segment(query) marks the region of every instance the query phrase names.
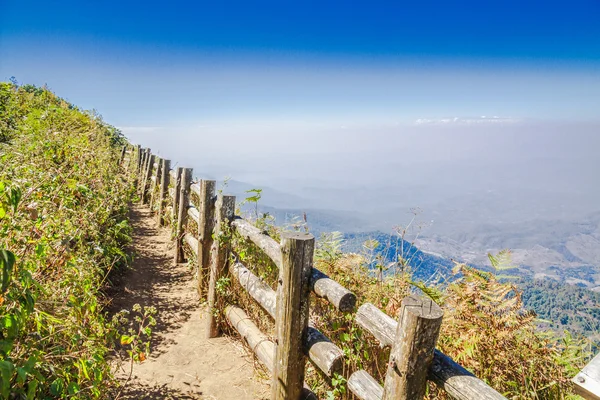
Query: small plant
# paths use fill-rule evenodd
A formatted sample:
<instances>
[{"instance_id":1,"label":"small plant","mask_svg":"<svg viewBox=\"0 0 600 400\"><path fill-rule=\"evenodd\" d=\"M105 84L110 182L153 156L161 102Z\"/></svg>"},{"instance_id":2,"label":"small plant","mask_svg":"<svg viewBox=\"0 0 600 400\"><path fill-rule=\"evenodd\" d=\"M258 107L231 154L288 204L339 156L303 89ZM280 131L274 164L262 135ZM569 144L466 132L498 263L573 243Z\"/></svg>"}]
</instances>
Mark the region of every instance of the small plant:
<instances>
[{"instance_id":1,"label":"small plant","mask_svg":"<svg viewBox=\"0 0 600 400\"><path fill-rule=\"evenodd\" d=\"M315 251L315 256L316 260L323 262L332 267L336 264L343 255L342 249L343 241L344 241L342 232L332 232L330 233L322 233L320 238L317 243Z\"/></svg>"},{"instance_id":2,"label":"small plant","mask_svg":"<svg viewBox=\"0 0 600 400\"><path fill-rule=\"evenodd\" d=\"M126 380L116 397L118 399L121 395L124 388L131 379L133 372L133 367L136 362L139 363L145 361L150 353L150 342L152 333L152 329L156 324L155 316L157 312L156 307L146 307L142 308L139 304L135 304L132 308L133 316L133 321L128 320L130 313L126 310L120 312L113 317L113 321L116 323L133 325L128 329L127 333L120 336L120 344L125 350L128 356L129 372Z\"/></svg>"},{"instance_id":3,"label":"small plant","mask_svg":"<svg viewBox=\"0 0 600 400\"><path fill-rule=\"evenodd\" d=\"M331 380L332 391L327 391L327 400L333 400L341 398L342 396L346 394L347 390L346 386L347 382L346 378L342 375L335 373Z\"/></svg>"}]
</instances>

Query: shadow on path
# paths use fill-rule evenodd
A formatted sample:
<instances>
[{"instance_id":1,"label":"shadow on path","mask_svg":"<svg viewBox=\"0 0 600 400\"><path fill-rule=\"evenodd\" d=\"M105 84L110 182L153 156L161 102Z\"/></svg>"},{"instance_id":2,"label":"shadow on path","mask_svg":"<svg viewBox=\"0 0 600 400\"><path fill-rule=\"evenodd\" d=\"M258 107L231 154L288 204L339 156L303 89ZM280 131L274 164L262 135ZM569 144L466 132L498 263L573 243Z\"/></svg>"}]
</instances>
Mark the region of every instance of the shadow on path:
<instances>
[{"instance_id":1,"label":"shadow on path","mask_svg":"<svg viewBox=\"0 0 600 400\"><path fill-rule=\"evenodd\" d=\"M144 206L132 205L130 220L133 230L133 239L131 251L135 256L131 268L116 276L111 276L113 287L106 292L112 300L107 309L110 315L123 309L130 310L137 303L143 307L154 306L157 310L156 320L157 324L153 329L150 357L145 362L134 366L132 381L126 384L122 399L208 399L239 400L268 398L268 385L256 379L252 361L241 348L226 337L206 339L202 307L197 295L193 273L187 265L174 263L174 246L169 229L158 227L150 211ZM117 374L123 382L127 380L129 369L126 365L127 372L121 371Z\"/></svg>"}]
</instances>

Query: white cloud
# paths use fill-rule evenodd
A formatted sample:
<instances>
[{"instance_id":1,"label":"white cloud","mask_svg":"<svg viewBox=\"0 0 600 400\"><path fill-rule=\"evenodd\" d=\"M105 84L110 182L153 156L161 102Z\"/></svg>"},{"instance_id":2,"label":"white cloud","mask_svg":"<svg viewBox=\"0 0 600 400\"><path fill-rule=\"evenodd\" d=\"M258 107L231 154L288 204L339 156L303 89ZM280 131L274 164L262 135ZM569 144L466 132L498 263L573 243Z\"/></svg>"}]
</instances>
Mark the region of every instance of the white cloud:
<instances>
[{"instance_id":1,"label":"white cloud","mask_svg":"<svg viewBox=\"0 0 600 400\"><path fill-rule=\"evenodd\" d=\"M470 118L461 117L443 118L436 118L432 119L428 118L421 118L414 121L414 125L470 125L493 124L514 124L522 121L522 119L510 117L503 117L495 116L491 117L485 116Z\"/></svg>"}]
</instances>

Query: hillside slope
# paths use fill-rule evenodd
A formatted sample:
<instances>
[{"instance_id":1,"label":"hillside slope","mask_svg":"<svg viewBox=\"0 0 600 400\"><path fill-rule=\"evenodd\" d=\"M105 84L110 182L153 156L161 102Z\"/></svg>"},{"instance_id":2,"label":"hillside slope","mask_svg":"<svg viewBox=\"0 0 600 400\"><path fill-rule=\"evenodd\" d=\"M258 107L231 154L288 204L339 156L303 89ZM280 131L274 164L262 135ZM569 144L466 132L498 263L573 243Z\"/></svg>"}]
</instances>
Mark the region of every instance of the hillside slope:
<instances>
[{"instance_id":1,"label":"hillside slope","mask_svg":"<svg viewBox=\"0 0 600 400\"><path fill-rule=\"evenodd\" d=\"M128 263L123 247L128 243L130 230L127 220L127 208L132 193L130 184L120 170L118 164L123 138L117 130L104 123L98 115L83 111L47 90L29 85L21 86L0 82L0 253L0 398L100 398L108 395L111 383L111 372L106 359L110 347L116 338L115 324L104 317L101 287L107 281L107 273Z\"/></svg>"}]
</instances>

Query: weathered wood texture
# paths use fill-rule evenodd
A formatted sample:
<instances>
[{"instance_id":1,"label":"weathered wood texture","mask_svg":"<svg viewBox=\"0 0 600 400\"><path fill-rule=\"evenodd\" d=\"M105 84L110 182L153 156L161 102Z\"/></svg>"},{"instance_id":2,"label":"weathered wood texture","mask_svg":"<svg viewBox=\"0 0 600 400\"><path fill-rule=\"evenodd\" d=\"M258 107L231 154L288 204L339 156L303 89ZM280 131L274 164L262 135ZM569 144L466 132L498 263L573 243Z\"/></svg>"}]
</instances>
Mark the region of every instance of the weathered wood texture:
<instances>
[{"instance_id":1,"label":"weathered wood texture","mask_svg":"<svg viewBox=\"0 0 600 400\"><path fill-rule=\"evenodd\" d=\"M249 316L240 308L235 306L230 305L225 308L225 315L229 322L236 330L256 355L259 361L267 368L269 372L273 372L274 359L276 348L275 344L266 337L251 320ZM302 400L317 400L316 396L305 383L300 398Z\"/></svg>"},{"instance_id":2,"label":"weathered wood texture","mask_svg":"<svg viewBox=\"0 0 600 400\"><path fill-rule=\"evenodd\" d=\"M200 196L200 188L201 184L199 183L195 183L191 185L190 190L193 194L194 193L198 196Z\"/></svg>"},{"instance_id":3,"label":"weathered wood texture","mask_svg":"<svg viewBox=\"0 0 600 400\"><path fill-rule=\"evenodd\" d=\"M140 176L141 181L140 188L140 195L141 195L143 201L143 196L142 196L145 191L146 184L147 178L147 171L148 169L151 156L151 149L147 148L146 150L145 148L145 154L143 162L142 171L141 178Z\"/></svg>"},{"instance_id":4,"label":"weathered wood texture","mask_svg":"<svg viewBox=\"0 0 600 400\"><path fill-rule=\"evenodd\" d=\"M309 290L313 259L314 245L315 241L313 235L297 233L295 234L284 234L282 238L281 249L282 262L279 274L277 293L277 303L275 323L275 335L277 339L276 353L271 388L271 400L287 400L300 398L303 386L305 370L306 356L301 350L308 328L309 306Z\"/></svg>"},{"instance_id":5,"label":"weathered wood texture","mask_svg":"<svg viewBox=\"0 0 600 400\"><path fill-rule=\"evenodd\" d=\"M348 380L347 385L348 389L354 394L354 396L360 400L381 400L383 396L383 388L373 377L363 370L358 370L352 374Z\"/></svg>"},{"instance_id":6,"label":"weathered wood texture","mask_svg":"<svg viewBox=\"0 0 600 400\"><path fill-rule=\"evenodd\" d=\"M343 351L318 330L309 324L306 336L303 342L303 351L307 354L309 358L322 372L331 377L336 373L342 373L344 357ZM249 270L240 262L234 262L230 268L231 275L237 280L242 287L246 289L253 299L274 319L276 315L276 307L277 299L276 292L268 285Z\"/></svg>"},{"instance_id":7,"label":"weathered wood texture","mask_svg":"<svg viewBox=\"0 0 600 400\"><path fill-rule=\"evenodd\" d=\"M244 288L245 288L252 298L256 300L259 305L273 318L275 318L277 297L275 291L267 284L254 274L241 263L239 262L233 262L230 268L230 273L239 284Z\"/></svg>"},{"instance_id":8,"label":"weathered wood texture","mask_svg":"<svg viewBox=\"0 0 600 400\"><path fill-rule=\"evenodd\" d=\"M141 148L141 146L138 146L138 150L137 167L138 175L141 175L141 173L143 166L144 161L146 153L145 148Z\"/></svg>"},{"instance_id":9,"label":"weathered wood texture","mask_svg":"<svg viewBox=\"0 0 600 400\"><path fill-rule=\"evenodd\" d=\"M433 360L429 370L429 379L437 385L445 390L453 397L459 400L475 400L479 399L488 400L496 400L505 399L502 395L458 364L449 357L436 350L434 353ZM395 320L370 303L364 303L358 310L355 319L358 324L364 329L371 333L383 346L390 346L394 343L398 324Z\"/></svg>"},{"instance_id":10,"label":"weathered wood texture","mask_svg":"<svg viewBox=\"0 0 600 400\"><path fill-rule=\"evenodd\" d=\"M580 395L589 400L600 400L600 354L598 354L576 376L573 380L575 384L575 391Z\"/></svg>"},{"instance_id":11,"label":"weathered wood texture","mask_svg":"<svg viewBox=\"0 0 600 400\"><path fill-rule=\"evenodd\" d=\"M187 211L188 215L194 222L199 223L200 216L199 213L198 209L197 209L192 205L190 204Z\"/></svg>"},{"instance_id":12,"label":"weathered wood texture","mask_svg":"<svg viewBox=\"0 0 600 400\"><path fill-rule=\"evenodd\" d=\"M141 165L141 159L142 153L141 155L142 148L141 150L141 145L136 145L135 148L135 156L136 166L136 170L139 176L139 173Z\"/></svg>"},{"instance_id":13,"label":"weathered wood texture","mask_svg":"<svg viewBox=\"0 0 600 400\"><path fill-rule=\"evenodd\" d=\"M184 238L185 243L190 247L191 251L195 254L197 254L199 244L197 239L191 234L189 233L185 233Z\"/></svg>"},{"instance_id":14,"label":"weathered wood texture","mask_svg":"<svg viewBox=\"0 0 600 400\"><path fill-rule=\"evenodd\" d=\"M148 161L146 165L146 169L144 175L142 188L141 195L141 203L145 205L148 201L150 179L152 171L152 167L155 157L154 155L150 154L148 157Z\"/></svg>"},{"instance_id":15,"label":"weathered wood texture","mask_svg":"<svg viewBox=\"0 0 600 400\"><path fill-rule=\"evenodd\" d=\"M165 226L165 220L164 216L165 212L165 205L167 193L169 185L169 180L170 176L169 173L171 161L169 160L163 159L162 162L160 179L159 198L157 217L157 221L160 226Z\"/></svg>"},{"instance_id":16,"label":"weathered wood texture","mask_svg":"<svg viewBox=\"0 0 600 400\"><path fill-rule=\"evenodd\" d=\"M311 290L318 296L326 299L342 312L349 312L354 309L356 302L356 296L351 292L329 277L317 269L313 268L311 275ZM258 247L274 262L277 267L281 268L281 251L280 246L276 241L249 222L241 218L236 218L231 224L241 236L252 241Z\"/></svg>"},{"instance_id":17,"label":"weathered wood texture","mask_svg":"<svg viewBox=\"0 0 600 400\"><path fill-rule=\"evenodd\" d=\"M187 209L189 205L189 190L192 178L192 168L184 168L181 175L179 195L178 212L177 222L175 232L176 239L175 254L175 262L178 263L184 262L183 241L184 237L184 228L186 223L187 213Z\"/></svg>"},{"instance_id":18,"label":"weathered wood texture","mask_svg":"<svg viewBox=\"0 0 600 400\"><path fill-rule=\"evenodd\" d=\"M280 245L272 238L249 222L241 218L236 218L232 223L238 233L243 237L250 240L271 258L277 267L281 268L282 262L282 257Z\"/></svg>"},{"instance_id":19,"label":"weathered wood texture","mask_svg":"<svg viewBox=\"0 0 600 400\"><path fill-rule=\"evenodd\" d=\"M458 400L506 400L506 398L454 361L449 357L437 350L436 349L429 371L429 379L439 387L446 391L449 395Z\"/></svg>"},{"instance_id":20,"label":"weathered wood texture","mask_svg":"<svg viewBox=\"0 0 600 400\"><path fill-rule=\"evenodd\" d=\"M443 312L439 306L429 298L412 295L405 297L402 301L399 324L396 333L396 340L392 347L384 385L384 400L411 400L422 399L425 394L429 367L432 360L442 321Z\"/></svg>"},{"instance_id":21,"label":"weathered wood texture","mask_svg":"<svg viewBox=\"0 0 600 400\"><path fill-rule=\"evenodd\" d=\"M129 145L124 145L122 148L121 154L120 156L119 165L123 165L124 160L125 156L128 146Z\"/></svg>"},{"instance_id":22,"label":"weathered wood texture","mask_svg":"<svg viewBox=\"0 0 600 400\"><path fill-rule=\"evenodd\" d=\"M179 208L180 197L181 185L183 173L184 168L178 167L175 174L174 185L174 195L172 205L173 203L172 210L171 219L173 222L173 233L177 234L176 233L178 216L179 214L178 208Z\"/></svg>"},{"instance_id":23,"label":"weathered wood texture","mask_svg":"<svg viewBox=\"0 0 600 400\"><path fill-rule=\"evenodd\" d=\"M339 310L344 313L353 311L356 304L356 295L345 288L335 281L331 279L325 274L314 267L312 270L311 285L311 289L317 296L325 298Z\"/></svg>"},{"instance_id":24,"label":"weathered wood texture","mask_svg":"<svg viewBox=\"0 0 600 400\"><path fill-rule=\"evenodd\" d=\"M365 303L359 307L355 316L355 320L361 327L369 332L384 346L390 346L394 343L397 329L397 322L392 318L370 303Z\"/></svg>"},{"instance_id":25,"label":"weathered wood texture","mask_svg":"<svg viewBox=\"0 0 600 400\"><path fill-rule=\"evenodd\" d=\"M150 201L149 205L151 211L152 210L157 199L157 189L160 184L160 180L162 163L162 159L157 157L158 161L155 165L155 172L152 176L152 182L150 190Z\"/></svg>"},{"instance_id":26,"label":"weathered wood texture","mask_svg":"<svg viewBox=\"0 0 600 400\"><path fill-rule=\"evenodd\" d=\"M146 150L145 148L141 150L141 156L139 162L139 167L137 185L137 190L138 194L141 194L142 185L143 181L143 177L145 169L145 165L147 156L147 148Z\"/></svg>"},{"instance_id":27,"label":"weathered wood texture","mask_svg":"<svg viewBox=\"0 0 600 400\"><path fill-rule=\"evenodd\" d=\"M304 340L303 349L312 363L320 369L326 376L332 377L336 374L342 374L344 362L344 355L343 351L321 332L309 323L306 336Z\"/></svg>"},{"instance_id":28,"label":"weathered wood texture","mask_svg":"<svg viewBox=\"0 0 600 400\"><path fill-rule=\"evenodd\" d=\"M197 280L197 287L200 298L204 298L208 281L210 266L210 250L213 243L213 237L212 235L215 223L215 204L216 198L215 194L216 188L216 181L212 180L201 180L200 184L199 205L200 216L198 224L198 237L199 243L197 257L198 261Z\"/></svg>"},{"instance_id":29,"label":"weathered wood texture","mask_svg":"<svg viewBox=\"0 0 600 400\"><path fill-rule=\"evenodd\" d=\"M216 213L215 240L212 247L212 259L210 265L210 275L209 286L207 296L207 309L208 313L206 321L207 328L206 330L208 339L218 336L220 332L219 320L219 316L218 301L217 282L226 274L226 266L228 259L230 250L231 242L227 235L229 229L229 225L235 214L235 196L223 195L219 195L216 205Z\"/></svg>"},{"instance_id":30,"label":"weathered wood texture","mask_svg":"<svg viewBox=\"0 0 600 400\"><path fill-rule=\"evenodd\" d=\"M252 350L262 364L271 372L273 368L273 362L275 354L275 344L267 338L252 321L250 317L240 308L232 305L225 306L224 314L228 321L236 330Z\"/></svg>"}]
</instances>

